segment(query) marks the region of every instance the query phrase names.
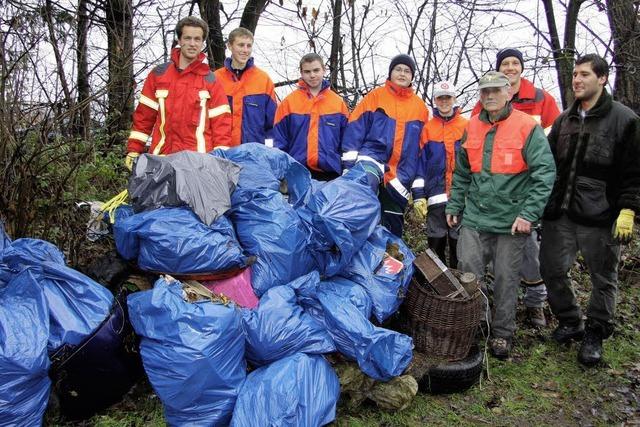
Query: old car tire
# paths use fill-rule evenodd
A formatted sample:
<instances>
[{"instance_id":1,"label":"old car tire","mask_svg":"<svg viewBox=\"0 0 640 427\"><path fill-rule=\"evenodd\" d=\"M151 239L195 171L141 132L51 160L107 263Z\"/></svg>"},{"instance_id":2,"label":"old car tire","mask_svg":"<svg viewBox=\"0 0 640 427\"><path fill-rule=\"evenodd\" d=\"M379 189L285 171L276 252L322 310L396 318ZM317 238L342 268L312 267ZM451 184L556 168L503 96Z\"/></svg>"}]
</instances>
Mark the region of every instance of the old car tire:
<instances>
[{"instance_id":1,"label":"old car tire","mask_svg":"<svg viewBox=\"0 0 640 427\"><path fill-rule=\"evenodd\" d=\"M438 364L430 367L429 369L419 381L419 390L424 393L441 394L460 392L465 391L478 382L483 370L484 353L480 351L479 347L474 345L470 350L469 354L466 358L459 361Z\"/></svg>"}]
</instances>

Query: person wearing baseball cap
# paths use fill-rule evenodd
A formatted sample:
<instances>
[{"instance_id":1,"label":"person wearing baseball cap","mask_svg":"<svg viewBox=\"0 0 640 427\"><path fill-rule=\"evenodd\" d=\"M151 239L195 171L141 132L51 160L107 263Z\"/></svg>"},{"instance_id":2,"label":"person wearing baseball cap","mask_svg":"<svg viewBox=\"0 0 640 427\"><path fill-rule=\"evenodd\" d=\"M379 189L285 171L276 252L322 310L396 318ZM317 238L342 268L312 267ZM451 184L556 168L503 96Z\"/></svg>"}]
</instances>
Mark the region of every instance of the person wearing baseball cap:
<instances>
[{"instance_id":1,"label":"person wearing baseball cap","mask_svg":"<svg viewBox=\"0 0 640 427\"><path fill-rule=\"evenodd\" d=\"M446 221L445 210L451 185L452 176L455 165L455 158L460 146L460 142L469 121L460 114L460 110L456 103L456 87L449 81L442 81L434 84L432 101L436 105L432 106L433 116L426 125L427 141L421 156L418 172L418 185L423 184L416 191L418 197L414 202L414 211L417 217L423 221L426 217L427 234L429 247L433 250L445 264L452 268L457 268L457 261L456 248L458 236L458 228L449 228ZM449 250L449 257L447 262L445 253L448 244Z\"/></svg>"},{"instance_id":2,"label":"person wearing baseball cap","mask_svg":"<svg viewBox=\"0 0 640 427\"><path fill-rule=\"evenodd\" d=\"M515 48L506 48L499 51L496 56L496 70L504 73L509 80L512 95L511 102L513 108L531 115L543 128L548 135L554 120L559 116L560 112L556 102L552 95L540 88L534 86L532 82L521 76L524 69L523 53ZM526 243L523 264L521 274L521 283L525 290L523 302L526 308L526 322L535 327L546 327L546 320L543 309L544 304L547 298L547 291L540 272L539 255L539 244L536 230ZM482 105L478 104L473 110L472 116L480 111Z\"/></svg>"},{"instance_id":3,"label":"person wearing baseball cap","mask_svg":"<svg viewBox=\"0 0 640 427\"><path fill-rule=\"evenodd\" d=\"M429 112L425 104L414 92L411 85L416 73L415 61L408 55L400 54L392 58L390 62L388 78L383 86L375 88L364 97L351 114L342 142L342 160L343 170L349 169L357 162L363 162L364 167L377 177L379 183L376 187L381 205L381 223L397 236L402 237L405 209L412 197L411 191L416 187L415 183L420 155L426 141L424 128L429 118ZM414 192L413 200L417 199Z\"/></svg>"},{"instance_id":4,"label":"person wearing baseball cap","mask_svg":"<svg viewBox=\"0 0 640 427\"><path fill-rule=\"evenodd\" d=\"M515 318L518 289L525 242L534 225L541 217L555 179L555 163L543 130L533 117L514 108L509 101L510 81L506 75L497 71L490 71L480 78L478 85L482 107L481 112L470 119L457 159L448 202L445 210L448 226L455 227L461 222L458 248L459 270L471 272L483 278L486 265L492 260L495 274L494 289L494 314L491 326L490 352L496 357L504 359L509 356L516 327Z\"/></svg>"}]
</instances>

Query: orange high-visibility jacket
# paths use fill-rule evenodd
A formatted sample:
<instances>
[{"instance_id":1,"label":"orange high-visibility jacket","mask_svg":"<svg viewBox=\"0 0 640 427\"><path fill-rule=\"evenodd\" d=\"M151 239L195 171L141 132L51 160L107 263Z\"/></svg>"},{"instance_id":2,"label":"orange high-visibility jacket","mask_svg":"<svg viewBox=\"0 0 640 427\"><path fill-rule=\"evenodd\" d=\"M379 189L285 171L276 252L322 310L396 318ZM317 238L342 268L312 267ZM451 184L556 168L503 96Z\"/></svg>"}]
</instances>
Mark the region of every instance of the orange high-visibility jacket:
<instances>
[{"instance_id":1,"label":"orange high-visibility jacket","mask_svg":"<svg viewBox=\"0 0 640 427\"><path fill-rule=\"evenodd\" d=\"M330 89L328 80L323 81L321 90L315 98L310 92L304 81L300 80L298 84L298 88L284 99L277 108L274 129L274 146L288 153L302 164L315 171L341 173L341 141L348 121L349 111L342 98Z\"/></svg>"},{"instance_id":2,"label":"orange high-visibility jacket","mask_svg":"<svg viewBox=\"0 0 640 427\"><path fill-rule=\"evenodd\" d=\"M414 184L417 188L414 192L416 198L427 198L429 206L447 202L453 171L455 167L455 158L460 146L461 140L469 120L460 115L459 107L455 107L453 115L447 118L441 116L437 108L433 109L434 115L426 125L427 141L423 151L418 172L418 178Z\"/></svg>"},{"instance_id":3,"label":"orange high-visibility jacket","mask_svg":"<svg viewBox=\"0 0 640 427\"><path fill-rule=\"evenodd\" d=\"M272 131L275 113L277 106L274 84L266 73L254 65L253 58L249 59L239 78L231 67L231 58L226 58L224 67L217 69L214 73L221 83L228 98L228 102L231 107L233 117L232 136L232 145L238 145L242 143L254 142L272 145Z\"/></svg>"},{"instance_id":4,"label":"orange high-visibility jacket","mask_svg":"<svg viewBox=\"0 0 640 427\"><path fill-rule=\"evenodd\" d=\"M217 146L231 146L231 112L223 88L207 64L203 62L205 58L204 52L184 70L180 71L176 66L179 62L180 48L173 48L171 55L171 61L155 67L146 79L139 99L139 103L133 115L133 123L127 146L127 152L143 152L148 139L151 135L151 145L149 152L155 154L168 154L184 150L198 151L204 153L210 151Z\"/></svg>"},{"instance_id":5,"label":"orange high-visibility jacket","mask_svg":"<svg viewBox=\"0 0 640 427\"><path fill-rule=\"evenodd\" d=\"M376 163L384 173L384 181L387 190L398 203L406 204L410 196L409 188L411 188L417 173L420 154L427 139L425 126L429 118L429 113L424 102L410 88L403 88L387 80L384 86L372 90L356 107L352 113L343 140L343 165L346 169L356 161L370 161Z\"/></svg>"}]
</instances>

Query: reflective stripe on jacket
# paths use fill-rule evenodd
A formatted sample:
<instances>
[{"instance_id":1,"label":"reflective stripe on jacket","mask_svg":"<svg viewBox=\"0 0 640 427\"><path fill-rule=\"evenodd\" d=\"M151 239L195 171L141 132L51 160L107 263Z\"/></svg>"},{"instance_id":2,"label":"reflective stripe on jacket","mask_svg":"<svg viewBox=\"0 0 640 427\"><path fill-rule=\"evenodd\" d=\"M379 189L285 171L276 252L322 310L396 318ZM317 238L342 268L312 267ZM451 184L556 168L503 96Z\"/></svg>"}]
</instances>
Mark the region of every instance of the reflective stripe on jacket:
<instances>
[{"instance_id":1,"label":"reflective stripe on jacket","mask_svg":"<svg viewBox=\"0 0 640 427\"><path fill-rule=\"evenodd\" d=\"M321 91L315 97L310 93L306 84L301 79L298 88L284 99L277 108L274 129L274 146L288 153L299 162L316 171L341 173L341 142L348 120L349 113L347 107L342 98L330 89L328 81L323 81Z\"/></svg>"},{"instance_id":2,"label":"reflective stripe on jacket","mask_svg":"<svg viewBox=\"0 0 640 427\"><path fill-rule=\"evenodd\" d=\"M127 145L127 152L143 152L148 138L152 137L149 152L155 154L168 154L184 150L207 152L218 146L231 146L231 112L223 88L207 64L203 62L206 56L202 53L185 70L179 71L176 64L179 64L180 48L174 48L171 54L171 61L155 67L146 79L139 99L139 103L133 115L133 122Z\"/></svg>"},{"instance_id":3,"label":"reflective stripe on jacket","mask_svg":"<svg viewBox=\"0 0 640 427\"><path fill-rule=\"evenodd\" d=\"M497 122L490 124L486 110L482 110L480 114L472 117L456 160L450 196L446 209L446 214L459 215L464 211L462 224L483 232L506 234L511 232L511 226L517 216L531 222L537 221L541 216L555 179L555 166L549 145L542 129L529 115L513 109L508 103Z\"/></svg>"},{"instance_id":4,"label":"reflective stripe on jacket","mask_svg":"<svg viewBox=\"0 0 640 427\"><path fill-rule=\"evenodd\" d=\"M542 126L546 133L548 133L555 120L561 114L556 102L552 95L542 89L535 87L531 81L521 77L519 92L512 97L511 103L514 109L524 112L532 117ZM472 111L472 116L477 115L483 107L479 101Z\"/></svg>"},{"instance_id":5,"label":"reflective stripe on jacket","mask_svg":"<svg viewBox=\"0 0 640 427\"><path fill-rule=\"evenodd\" d=\"M427 198L429 205L445 203L448 199L455 162L455 158L460 146L460 142L469 120L460 115L460 109L456 106L452 117L444 118L440 115L438 109L434 109L434 115L426 125L427 143L424 148L421 157L418 176L424 180L424 187L415 189L416 198Z\"/></svg>"},{"instance_id":6,"label":"reflective stripe on jacket","mask_svg":"<svg viewBox=\"0 0 640 427\"><path fill-rule=\"evenodd\" d=\"M410 196L409 191L416 177L420 153L426 141L425 125L429 118L429 113L423 101L409 88L403 88L387 80L384 86L375 89L365 96L352 113L343 140L343 166L349 167L356 161L371 161L376 163L384 173L384 180L386 188L398 203L405 205Z\"/></svg>"},{"instance_id":7,"label":"reflective stripe on jacket","mask_svg":"<svg viewBox=\"0 0 640 427\"><path fill-rule=\"evenodd\" d=\"M231 68L231 58L226 58L224 67L217 69L214 73L221 83L228 98L228 102L231 107L233 117L232 136L232 145L236 146L242 143L255 142L271 145L272 139L272 131L275 113L277 105L274 85L268 74L254 65L253 58L249 59L239 78Z\"/></svg>"}]
</instances>

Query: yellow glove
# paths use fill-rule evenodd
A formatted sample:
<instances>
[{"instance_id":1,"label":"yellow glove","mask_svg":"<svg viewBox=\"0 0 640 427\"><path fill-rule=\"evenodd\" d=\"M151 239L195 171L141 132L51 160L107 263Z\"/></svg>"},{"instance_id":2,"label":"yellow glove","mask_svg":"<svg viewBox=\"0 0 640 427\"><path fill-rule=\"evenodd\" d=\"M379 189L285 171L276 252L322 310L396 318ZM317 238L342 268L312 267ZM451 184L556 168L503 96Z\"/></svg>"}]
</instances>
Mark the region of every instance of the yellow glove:
<instances>
[{"instance_id":1,"label":"yellow glove","mask_svg":"<svg viewBox=\"0 0 640 427\"><path fill-rule=\"evenodd\" d=\"M633 232L634 220L635 214L633 210L627 209L622 209L616 221L613 234L613 237L622 243L627 243L631 240Z\"/></svg>"},{"instance_id":2,"label":"yellow glove","mask_svg":"<svg viewBox=\"0 0 640 427\"><path fill-rule=\"evenodd\" d=\"M140 156L140 153L136 152L128 152L125 159L125 167L129 170L131 171L134 163L136 159Z\"/></svg>"},{"instance_id":3,"label":"yellow glove","mask_svg":"<svg viewBox=\"0 0 640 427\"><path fill-rule=\"evenodd\" d=\"M427 215L428 209L427 199L421 198L415 200L413 206L414 212L419 220L421 221L425 221Z\"/></svg>"}]
</instances>

